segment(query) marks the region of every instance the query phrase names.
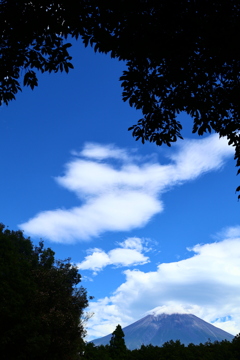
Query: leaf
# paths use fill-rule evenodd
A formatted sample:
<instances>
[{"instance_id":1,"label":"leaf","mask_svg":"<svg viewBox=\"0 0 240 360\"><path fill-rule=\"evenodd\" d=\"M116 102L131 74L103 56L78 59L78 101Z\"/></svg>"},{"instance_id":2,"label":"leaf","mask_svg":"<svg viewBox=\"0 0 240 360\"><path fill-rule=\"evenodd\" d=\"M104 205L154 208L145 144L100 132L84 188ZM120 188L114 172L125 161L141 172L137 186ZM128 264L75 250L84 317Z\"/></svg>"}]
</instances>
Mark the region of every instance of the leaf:
<instances>
[{"instance_id":1,"label":"leaf","mask_svg":"<svg viewBox=\"0 0 240 360\"><path fill-rule=\"evenodd\" d=\"M24 75L24 80L23 82L24 86L30 86L33 91L34 87L38 85L38 78L37 80L36 73L34 71L30 70Z\"/></svg>"}]
</instances>

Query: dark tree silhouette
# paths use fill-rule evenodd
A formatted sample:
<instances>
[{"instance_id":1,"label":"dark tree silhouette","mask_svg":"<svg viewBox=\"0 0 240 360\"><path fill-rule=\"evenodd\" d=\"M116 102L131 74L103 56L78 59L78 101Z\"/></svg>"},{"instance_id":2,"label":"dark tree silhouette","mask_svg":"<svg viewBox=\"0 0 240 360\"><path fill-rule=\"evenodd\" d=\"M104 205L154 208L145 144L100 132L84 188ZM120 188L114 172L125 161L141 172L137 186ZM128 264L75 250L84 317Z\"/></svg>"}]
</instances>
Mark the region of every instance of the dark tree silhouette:
<instances>
[{"instance_id":1,"label":"dark tree silhouette","mask_svg":"<svg viewBox=\"0 0 240 360\"><path fill-rule=\"evenodd\" d=\"M4 230L2 223L0 229L0 317L1 321L0 340L0 347L1 359L6 360L34 359L57 360L77 360L82 349L85 332L83 325L83 312L88 304L86 290L82 287L77 287L81 279L76 267L72 266L69 261L55 261L54 253L50 248L44 249L42 242L38 247L34 247L30 240L25 238L21 231Z\"/></svg>"},{"instance_id":2,"label":"dark tree silhouette","mask_svg":"<svg viewBox=\"0 0 240 360\"><path fill-rule=\"evenodd\" d=\"M227 137L229 145L233 145L235 149L236 166L240 166L240 57L239 45L236 41L240 35L240 3L236 0L221 0L217 1L207 0L174 0L162 1L156 0L142 1L130 1L107 2L108 10L99 5L98 9L91 20L91 24L84 35L84 41L94 45L95 51L110 52L111 56L127 60L127 69L121 78L123 90L123 100L128 101L131 106L142 110L143 117L134 125L129 128L137 140L154 142L158 145L165 144L169 146L179 138L182 138L181 132L182 126L176 116L181 112L185 112L193 118L193 132L202 135L208 132L217 132L220 137ZM236 190L240 191L240 185Z\"/></svg>"},{"instance_id":3,"label":"dark tree silhouette","mask_svg":"<svg viewBox=\"0 0 240 360\"><path fill-rule=\"evenodd\" d=\"M109 352L112 358L118 360L124 360L126 357L127 349L125 343L124 336L125 336L123 331L120 325L118 325L112 334L109 347Z\"/></svg>"}]
</instances>

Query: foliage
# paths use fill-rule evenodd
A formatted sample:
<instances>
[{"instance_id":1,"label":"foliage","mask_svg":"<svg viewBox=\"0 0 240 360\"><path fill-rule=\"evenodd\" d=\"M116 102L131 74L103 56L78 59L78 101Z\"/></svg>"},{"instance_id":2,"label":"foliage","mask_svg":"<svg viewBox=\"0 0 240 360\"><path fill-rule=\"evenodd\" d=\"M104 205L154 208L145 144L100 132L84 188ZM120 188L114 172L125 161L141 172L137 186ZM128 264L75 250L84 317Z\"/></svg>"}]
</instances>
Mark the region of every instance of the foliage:
<instances>
[{"instance_id":1,"label":"foliage","mask_svg":"<svg viewBox=\"0 0 240 360\"><path fill-rule=\"evenodd\" d=\"M118 325L112 334L112 336L109 345L105 345L96 346L92 343L90 342L85 344L84 350L84 354L83 359L88 360L123 360L128 359L128 355L130 352L126 347L124 339L124 333L120 325Z\"/></svg>"},{"instance_id":2,"label":"foliage","mask_svg":"<svg viewBox=\"0 0 240 360\"><path fill-rule=\"evenodd\" d=\"M154 142L158 145L165 144L169 146L180 138L182 126L176 116L181 112L185 112L193 118L193 131L201 135L213 131L217 132L220 137L226 136L230 145L234 145L236 165L240 167L240 54L237 40L240 35L240 4L238 0L167 0L124 0L114 1L84 0L72 2L66 0L52 1L2 0L0 11L1 48L0 67L0 101L7 104L21 88L19 80L22 70L24 74L23 84L34 88L37 84L36 68L39 72L66 71L73 67L68 50L70 43L66 43L66 39L81 37L85 45L92 45L95 51L107 53L116 58L127 61L127 70L122 74L123 99L137 109L141 109L143 116L137 123L129 128L137 140Z\"/></svg>"},{"instance_id":3,"label":"foliage","mask_svg":"<svg viewBox=\"0 0 240 360\"><path fill-rule=\"evenodd\" d=\"M193 132L201 135L213 131L218 133L220 137L226 136L229 144L234 146L235 152L236 165L240 167L240 52L236 40L240 35L240 3L236 0L221 0L217 1L207 0L170 0L166 1L152 0L134 0L130 2L125 0L116 2L106 1L103 5L99 5L84 36L84 40L93 45L96 51L111 52L111 56L127 60L127 69L123 74L121 78L123 90L123 100L128 101L131 106L142 110L143 117L136 124L129 128L137 140L154 142L158 145L165 144L169 146L179 138L182 138L181 132L182 126L176 116L181 112L185 112L193 118Z\"/></svg>"},{"instance_id":4,"label":"foliage","mask_svg":"<svg viewBox=\"0 0 240 360\"><path fill-rule=\"evenodd\" d=\"M234 338L232 342L233 346L234 353L236 357L239 356L240 358L240 333L238 334L234 337Z\"/></svg>"},{"instance_id":5,"label":"foliage","mask_svg":"<svg viewBox=\"0 0 240 360\"><path fill-rule=\"evenodd\" d=\"M96 346L94 344L90 342L86 344L85 345L84 350L84 354L83 359L86 360L113 360L109 352L109 345L103 346L104 345Z\"/></svg>"},{"instance_id":6,"label":"foliage","mask_svg":"<svg viewBox=\"0 0 240 360\"><path fill-rule=\"evenodd\" d=\"M76 21L80 27L79 16L78 2L38 0L29 1L21 0L17 1L3 0L0 6L0 31L1 35L0 40L1 53L0 60L0 102L9 103L9 101L15 99L15 94L21 90L20 79L23 73L23 85L30 86L33 90L38 84L36 70L43 73L48 72L69 71L73 66L70 61L72 59L68 52L68 48L72 45L64 41L70 32L73 36L71 29L76 29Z\"/></svg>"},{"instance_id":7,"label":"foliage","mask_svg":"<svg viewBox=\"0 0 240 360\"><path fill-rule=\"evenodd\" d=\"M49 248L45 249L41 241L38 247L33 246L32 242L24 237L21 231L4 230L4 225L0 226L0 313L1 322L0 339L0 351L2 360L22 359L77 360L83 345L83 338L85 334L83 323L83 312L88 304L86 290L82 287L77 287L81 279L76 267L72 266L69 261L55 261L54 252Z\"/></svg>"},{"instance_id":8,"label":"foliage","mask_svg":"<svg viewBox=\"0 0 240 360\"><path fill-rule=\"evenodd\" d=\"M113 331L112 336L110 341L109 350L110 354L113 359L117 359L122 360L126 358L126 353L127 349L125 343L124 336L125 336L123 331L120 325L117 325L116 329Z\"/></svg>"},{"instance_id":9,"label":"foliage","mask_svg":"<svg viewBox=\"0 0 240 360\"><path fill-rule=\"evenodd\" d=\"M235 344L239 342L239 337L235 337L232 342L227 341L208 343L196 345L192 344L185 346L178 341L170 341L166 343L161 347L149 345L142 345L140 349L131 350L127 350L124 359L129 360L144 360L148 359L155 360L227 360L239 360L239 345ZM101 359L106 360L117 360L122 358L112 354L109 358L109 345L94 346L92 343L87 343L85 349L83 360L97 360Z\"/></svg>"}]
</instances>

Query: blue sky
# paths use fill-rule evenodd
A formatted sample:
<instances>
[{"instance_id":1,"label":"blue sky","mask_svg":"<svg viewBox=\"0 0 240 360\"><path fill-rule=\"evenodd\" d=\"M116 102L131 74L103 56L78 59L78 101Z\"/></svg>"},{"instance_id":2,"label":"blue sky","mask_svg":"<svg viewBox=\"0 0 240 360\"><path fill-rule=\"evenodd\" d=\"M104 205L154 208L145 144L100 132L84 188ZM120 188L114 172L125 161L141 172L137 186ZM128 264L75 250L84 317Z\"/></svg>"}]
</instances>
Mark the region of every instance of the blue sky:
<instances>
[{"instance_id":1,"label":"blue sky","mask_svg":"<svg viewBox=\"0 0 240 360\"><path fill-rule=\"evenodd\" d=\"M148 312L190 312L235 335L240 331L240 315L239 311L240 293L240 235L239 204L235 190L240 181L236 174L233 149L227 145L226 141L213 134L201 138L191 133L192 120L181 113L184 141L180 141L170 148L136 142L127 129L141 117L141 113L122 101L119 78L125 65L105 55L97 54L78 43L71 50L75 69L68 74L44 74L39 76L39 86L33 91L25 87L14 102L0 108L1 198L0 221L13 230L22 229L36 245L41 239L56 252L56 258L61 259L69 257L78 265L82 278L82 284L94 298L90 303L88 311L94 314L88 322L88 340L113 332L117 324L125 326L141 318Z\"/></svg>"}]
</instances>

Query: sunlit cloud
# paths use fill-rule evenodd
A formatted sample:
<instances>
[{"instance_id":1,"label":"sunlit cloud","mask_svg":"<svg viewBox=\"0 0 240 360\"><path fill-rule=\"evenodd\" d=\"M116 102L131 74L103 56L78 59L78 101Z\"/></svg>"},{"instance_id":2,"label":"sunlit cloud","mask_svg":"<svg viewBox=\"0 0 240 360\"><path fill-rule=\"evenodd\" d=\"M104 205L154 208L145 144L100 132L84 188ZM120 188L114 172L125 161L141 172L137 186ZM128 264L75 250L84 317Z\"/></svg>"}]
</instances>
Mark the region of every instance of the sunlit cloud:
<instances>
[{"instance_id":1,"label":"sunlit cloud","mask_svg":"<svg viewBox=\"0 0 240 360\"><path fill-rule=\"evenodd\" d=\"M89 339L100 337L112 332L118 323L124 327L137 320L149 313L171 313L175 312L186 313L191 313L235 335L240 332L240 315L239 311L240 295L240 238L230 238L217 242L206 244L199 244L187 250L193 255L185 260L159 264L154 271L146 272L136 269L124 271L126 279L116 290L112 296L101 299L90 304L90 308L95 314L88 324L88 333Z\"/></svg>"},{"instance_id":2,"label":"sunlit cloud","mask_svg":"<svg viewBox=\"0 0 240 360\"><path fill-rule=\"evenodd\" d=\"M68 209L64 208L40 212L32 218L19 226L27 235L45 238L51 241L65 243L88 240L108 231L127 231L145 226L154 216L164 210L164 205L161 199L161 195L175 186L194 179L206 172L220 169L226 160L234 151L232 147L228 146L226 139L218 139L216 134L202 140L186 140L172 150L172 154L167 165L162 165L156 160L143 158L135 152L119 148L113 145L104 145L87 143L81 152L73 152L74 156L65 166L64 175L55 178L57 184L75 193L81 205Z\"/></svg>"},{"instance_id":3,"label":"sunlit cloud","mask_svg":"<svg viewBox=\"0 0 240 360\"><path fill-rule=\"evenodd\" d=\"M236 225L238 226L233 226L224 228L221 232L217 234L219 238L220 237L231 238L237 237L240 237L240 226Z\"/></svg>"},{"instance_id":4,"label":"sunlit cloud","mask_svg":"<svg viewBox=\"0 0 240 360\"><path fill-rule=\"evenodd\" d=\"M96 143L86 143L83 150L80 152L73 151L72 154L76 156L79 156L87 158L91 158L99 160L109 159L110 158L128 161L129 157L128 151L124 149L121 149L116 147L112 144L107 145L103 145Z\"/></svg>"},{"instance_id":5,"label":"sunlit cloud","mask_svg":"<svg viewBox=\"0 0 240 360\"><path fill-rule=\"evenodd\" d=\"M94 271L94 275L108 265L113 265L118 267L122 267L140 265L146 264L150 260L141 252L147 249L143 247L144 240L137 238L128 238L123 242L118 244L122 246L111 250L107 253L100 249L96 248L87 250L89 253L81 263L76 264L80 270L90 270Z\"/></svg>"}]
</instances>

